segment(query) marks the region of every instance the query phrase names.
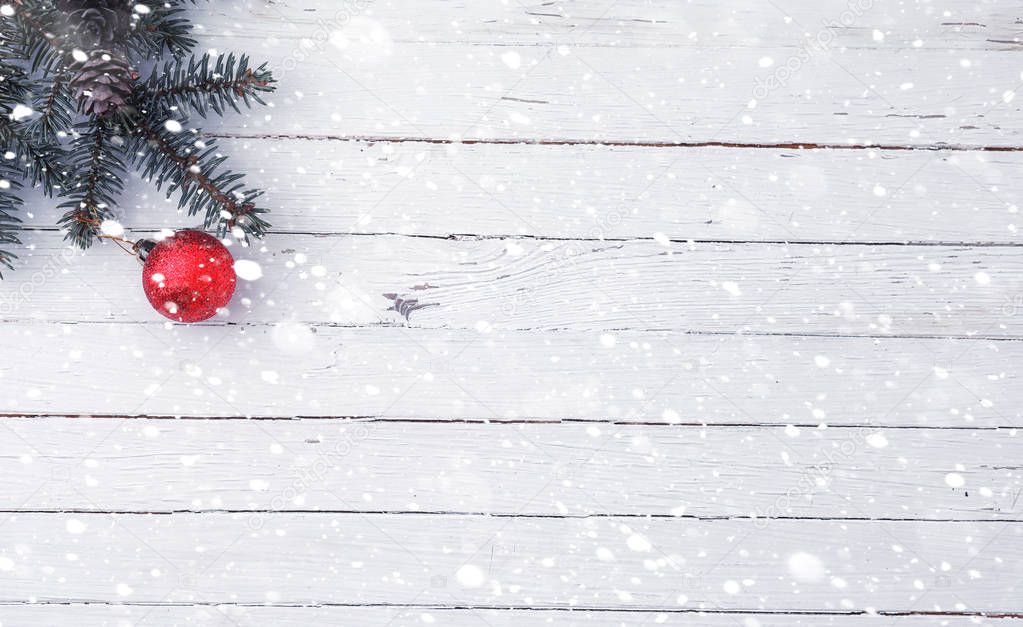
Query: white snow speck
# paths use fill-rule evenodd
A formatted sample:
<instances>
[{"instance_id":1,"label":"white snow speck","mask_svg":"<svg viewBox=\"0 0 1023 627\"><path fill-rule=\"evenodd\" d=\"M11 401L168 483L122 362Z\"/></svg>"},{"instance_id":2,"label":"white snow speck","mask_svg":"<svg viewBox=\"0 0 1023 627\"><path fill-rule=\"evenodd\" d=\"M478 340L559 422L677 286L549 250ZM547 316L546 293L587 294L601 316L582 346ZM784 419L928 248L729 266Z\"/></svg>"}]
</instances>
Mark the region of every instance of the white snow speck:
<instances>
[{"instance_id":1,"label":"white snow speck","mask_svg":"<svg viewBox=\"0 0 1023 627\"><path fill-rule=\"evenodd\" d=\"M470 564L466 564L459 568L456 574L456 578L460 585L467 588L478 588L484 584L486 577L482 570L477 566Z\"/></svg>"},{"instance_id":2,"label":"white snow speck","mask_svg":"<svg viewBox=\"0 0 1023 627\"><path fill-rule=\"evenodd\" d=\"M639 534L632 534L627 540L626 544L631 551L642 552L648 552L651 550L652 546L648 539Z\"/></svg>"},{"instance_id":3,"label":"white snow speck","mask_svg":"<svg viewBox=\"0 0 1023 627\"><path fill-rule=\"evenodd\" d=\"M173 119L165 120L164 126L167 131L174 133L180 133L183 129L181 123Z\"/></svg>"},{"instance_id":4,"label":"white snow speck","mask_svg":"<svg viewBox=\"0 0 1023 627\"><path fill-rule=\"evenodd\" d=\"M603 347L610 348L616 346L617 341L614 335L608 334L602 334L600 337L600 342Z\"/></svg>"},{"instance_id":5,"label":"white snow speck","mask_svg":"<svg viewBox=\"0 0 1023 627\"><path fill-rule=\"evenodd\" d=\"M512 69L517 69L521 67L521 57L517 51L508 51L501 55L502 62L508 67Z\"/></svg>"},{"instance_id":6,"label":"white snow speck","mask_svg":"<svg viewBox=\"0 0 1023 627\"><path fill-rule=\"evenodd\" d=\"M597 547L596 554L599 560L606 562L614 561L614 555L612 551L605 547Z\"/></svg>"},{"instance_id":7,"label":"white snow speck","mask_svg":"<svg viewBox=\"0 0 1023 627\"><path fill-rule=\"evenodd\" d=\"M109 219L101 221L100 229L103 234L113 237L119 237L123 236L125 231L123 226L118 221Z\"/></svg>"},{"instance_id":8,"label":"white snow speck","mask_svg":"<svg viewBox=\"0 0 1023 627\"><path fill-rule=\"evenodd\" d=\"M737 581L731 580L727 580L723 585L723 589L726 593L730 595L734 595L739 593L741 589L740 585Z\"/></svg>"},{"instance_id":9,"label":"white snow speck","mask_svg":"<svg viewBox=\"0 0 1023 627\"><path fill-rule=\"evenodd\" d=\"M14 568L14 563L9 557L0 556L0 571L12 571Z\"/></svg>"},{"instance_id":10,"label":"white snow speck","mask_svg":"<svg viewBox=\"0 0 1023 627\"><path fill-rule=\"evenodd\" d=\"M725 281L721 283L721 287L732 296L738 296L742 294L741 290L738 285L734 282L729 281Z\"/></svg>"},{"instance_id":11,"label":"white snow speck","mask_svg":"<svg viewBox=\"0 0 1023 627\"><path fill-rule=\"evenodd\" d=\"M823 578L825 573L823 564L819 558L814 555L804 552L798 552L788 557L788 569L793 578L802 582L816 582Z\"/></svg>"},{"instance_id":12,"label":"white snow speck","mask_svg":"<svg viewBox=\"0 0 1023 627\"><path fill-rule=\"evenodd\" d=\"M815 355L814 361L817 367L824 368L828 367L830 364L830 360L827 356L823 355Z\"/></svg>"},{"instance_id":13,"label":"white snow speck","mask_svg":"<svg viewBox=\"0 0 1023 627\"><path fill-rule=\"evenodd\" d=\"M66 527L66 531L72 534L79 534L84 533L86 529L86 525L81 521L77 519L71 519L67 520L65 527Z\"/></svg>"},{"instance_id":14,"label":"white snow speck","mask_svg":"<svg viewBox=\"0 0 1023 627\"><path fill-rule=\"evenodd\" d=\"M132 594L133 590L131 587L124 583L119 583L116 587L116 593L120 596L128 596Z\"/></svg>"},{"instance_id":15,"label":"white snow speck","mask_svg":"<svg viewBox=\"0 0 1023 627\"><path fill-rule=\"evenodd\" d=\"M955 488L959 488L965 486L965 481L962 475L955 473L948 473L945 477L945 483L950 487Z\"/></svg>"},{"instance_id":16,"label":"white snow speck","mask_svg":"<svg viewBox=\"0 0 1023 627\"><path fill-rule=\"evenodd\" d=\"M888 446L888 441L886 437L882 433L878 432L879 433L874 433L867 436L866 439L867 444L875 448L884 448Z\"/></svg>"},{"instance_id":17,"label":"white snow speck","mask_svg":"<svg viewBox=\"0 0 1023 627\"><path fill-rule=\"evenodd\" d=\"M974 280L980 285L989 285L991 282L990 274L989 276L986 272L977 272L974 276Z\"/></svg>"},{"instance_id":18,"label":"white snow speck","mask_svg":"<svg viewBox=\"0 0 1023 627\"><path fill-rule=\"evenodd\" d=\"M948 370L939 366L934 366L933 371L937 379L947 379L949 376Z\"/></svg>"},{"instance_id":19,"label":"white snow speck","mask_svg":"<svg viewBox=\"0 0 1023 627\"><path fill-rule=\"evenodd\" d=\"M21 104L16 104L9 116L15 121L19 121L32 115L34 112L31 107Z\"/></svg>"},{"instance_id":20,"label":"white snow speck","mask_svg":"<svg viewBox=\"0 0 1023 627\"><path fill-rule=\"evenodd\" d=\"M265 370L261 372L261 380L266 383L273 384L279 384L279 373L275 371L271 370Z\"/></svg>"},{"instance_id":21,"label":"white snow speck","mask_svg":"<svg viewBox=\"0 0 1023 627\"><path fill-rule=\"evenodd\" d=\"M247 281L253 281L257 280L263 276L261 265L256 262L251 260L237 260L234 264L234 269L238 277Z\"/></svg>"}]
</instances>

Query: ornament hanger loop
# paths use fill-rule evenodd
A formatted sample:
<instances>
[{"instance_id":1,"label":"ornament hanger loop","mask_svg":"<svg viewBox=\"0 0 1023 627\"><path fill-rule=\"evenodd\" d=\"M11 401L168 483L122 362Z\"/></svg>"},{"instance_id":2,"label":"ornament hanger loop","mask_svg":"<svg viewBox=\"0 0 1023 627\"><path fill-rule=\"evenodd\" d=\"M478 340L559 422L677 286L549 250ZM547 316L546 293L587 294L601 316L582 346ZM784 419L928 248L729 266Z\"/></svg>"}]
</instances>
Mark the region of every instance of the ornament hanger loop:
<instances>
[{"instance_id":1,"label":"ornament hanger loop","mask_svg":"<svg viewBox=\"0 0 1023 627\"><path fill-rule=\"evenodd\" d=\"M139 256L138 250L141 241L132 241L118 236L106 235L101 234L96 236L101 239L108 239L112 241L120 248L127 253L133 256Z\"/></svg>"}]
</instances>

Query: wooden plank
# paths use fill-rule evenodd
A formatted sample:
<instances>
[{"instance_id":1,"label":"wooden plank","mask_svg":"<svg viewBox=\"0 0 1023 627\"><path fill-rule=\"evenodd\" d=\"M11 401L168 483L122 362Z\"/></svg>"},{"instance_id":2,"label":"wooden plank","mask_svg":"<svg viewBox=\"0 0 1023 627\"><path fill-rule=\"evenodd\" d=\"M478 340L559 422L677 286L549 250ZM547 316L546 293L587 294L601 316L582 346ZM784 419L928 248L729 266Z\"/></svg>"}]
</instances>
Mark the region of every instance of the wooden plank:
<instances>
[{"instance_id":1,"label":"wooden plank","mask_svg":"<svg viewBox=\"0 0 1023 627\"><path fill-rule=\"evenodd\" d=\"M239 283L232 310L222 320L251 323L293 320L315 324L397 324L422 328L537 330L675 330L722 333L733 332L868 335L1023 337L1023 316L1015 315L1023 293L1023 259L1015 247L854 246L669 242L664 240L606 242L485 239L438 240L433 238L282 235L260 242L258 250L235 247L236 256L256 261L263 268L260 280ZM7 320L159 321L138 285L140 267L117 246L96 247L83 256L68 247L58 232L27 235L23 268L10 276L2 312Z\"/></svg>"},{"instance_id":2,"label":"wooden plank","mask_svg":"<svg viewBox=\"0 0 1023 627\"><path fill-rule=\"evenodd\" d=\"M163 512L225 510L298 511L453 512L532 516L647 515L660 516L1022 520L1020 464L1023 441L1015 431L850 428L674 427L568 424L563 425L392 423L327 420L279 421L191 421L47 418L5 421L0 448L0 509L24 511L66 510Z\"/></svg>"},{"instance_id":3,"label":"wooden plank","mask_svg":"<svg viewBox=\"0 0 1023 627\"><path fill-rule=\"evenodd\" d=\"M501 519L482 516L279 514L262 521L250 514L145 516L62 514L18 514L5 517L4 534L18 542L3 551L7 568L0 572L5 601L44 601L300 603L486 605L657 609L701 606L737 610L877 610L962 609L984 612L1021 612L1023 604L1018 588L1023 574L1023 525L1004 523L774 521L761 527L754 521L704 521L669 519Z\"/></svg>"},{"instance_id":4,"label":"wooden plank","mask_svg":"<svg viewBox=\"0 0 1023 627\"><path fill-rule=\"evenodd\" d=\"M267 607L224 604L179 606L70 604L66 605L25 604L0 606L6 619L14 625L55 625L72 623L81 627L109 627L115 625L193 625L305 627L311 624L328 625L357 625L361 627L420 627L424 625L485 625L491 627L519 627L523 625L585 625L591 627L623 627L627 625L680 625L774 627L831 625L838 627L947 627L952 620L967 620L961 612L937 616L845 615L837 613L779 614L738 612L718 613L677 610L656 612L628 611L491 609L485 608L462 609L438 606L400 607ZM1020 618L990 618L990 623L981 616L969 616L968 620L977 624L1018 625L1023 622Z\"/></svg>"},{"instance_id":5,"label":"wooden plank","mask_svg":"<svg viewBox=\"0 0 1023 627\"><path fill-rule=\"evenodd\" d=\"M810 3L787 0L765 3L752 0L732 1L725 6L711 0L652 2L645 0L598 0L498 2L461 0L426 3L431 19L421 19L425 3L414 0L369 1L293 0L286 2L201 5L194 14L206 33L229 32L238 37L260 41L268 38L288 40L303 38L319 44L346 36L358 42L370 28L380 29L395 42L527 45L601 45L627 49L636 46L670 47L756 47L775 45L803 47L810 53L828 48L917 48L1014 50L1021 44L1016 8L1010 2L953 0L936 7L928 3L899 6L870 1L826 0Z\"/></svg>"},{"instance_id":6,"label":"wooden plank","mask_svg":"<svg viewBox=\"0 0 1023 627\"><path fill-rule=\"evenodd\" d=\"M420 142L380 143L292 140L227 139L221 145L237 169L265 188L274 231L310 233L392 233L425 235L536 236L591 239L649 239L658 234L673 240L1020 244L1016 212L1023 203L1023 186L1016 175L1023 167L1023 153L892 151L760 150L716 148L666 150L633 147L505 145L446 146ZM123 198L122 221L138 229L176 228L195 221L175 211L150 184L134 180ZM54 225L60 216L52 201L39 199L31 225Z\"/></svg>"},{"instance_id":7,"label":"wooden plank","mask_svg":"<svg viewBox=\"0 0 1023 627\"><path fill-rule=\"evenodd\" d=\"M890 339L826 337L752 337L620 332L478 332L389 328L312 328L296 323L255 327L40 323L0 325L0 342L6 358L0 362L0 405L7 411L40 414L90 414L245 416L374 416L417 419L547 420L574 419L703 423L911 425L920 426L1020 426L1022 343L1005 341Z\"/></svg>"},{"instance_id":8,"label":"wooden plank","mask_svg":"<svg viewBox=\"0 0 1023 627\"><path fill-rule=\"evenodd\" d=\"M628 55L612 47L571 48L488 45L395 43L342 49L328 44L315 49L301 63L289 62L298 48L294 40L241 41L228 35L203 42L218 50L242 49L277 69L279 93L268 99L275 107L204 124L207 130L261 136L287 135L345 137L432 138L447 140L588 142L657 145L680 143L728 142L754 146L767 144L884 145L932 148L939 145L1009 147L1023 146L1023 130L1018 123L1021 100L1010 95L1020 82L1019 69L1000 51L973 50L963 54L923 48L906 50L861 49L831 50L802 62L792 48L641 48ZM794 58L799 71L783 71Z\"/></svg>"}]
</instances>

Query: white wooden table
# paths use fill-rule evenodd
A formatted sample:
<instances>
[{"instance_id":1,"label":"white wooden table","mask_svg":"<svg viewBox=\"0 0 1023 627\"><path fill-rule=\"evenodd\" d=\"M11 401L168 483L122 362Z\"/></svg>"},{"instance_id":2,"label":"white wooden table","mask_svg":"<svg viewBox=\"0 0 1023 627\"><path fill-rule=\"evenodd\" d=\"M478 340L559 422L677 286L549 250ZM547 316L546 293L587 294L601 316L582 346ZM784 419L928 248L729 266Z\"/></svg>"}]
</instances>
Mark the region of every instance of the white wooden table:
<instances>
[{"instance_id":1,"label":"white wooden table","mask_svg":"<svg viewBox=\"0 0 1023 627\"><path fill-rule=\"evenodd\" d=\"M275 231L262 244L233 252L261 264L263 278L242 285L227 318L196 326L170 325L151 311L139 287L139 266L111 245L80 254L66 249L50 202L34 201L23 266L1 283L0 624L8 625L656 625L898 625L1023 624L1023 419L1023 267L1019 232L1023 163L1023 8L1009 1L755 0L280 0L269 3L220 2L196 6L202 46L269 60L281 83L270 108L209 123L237 167L266 189ZM137 234L195 225L142 181L131 182L122 220Z\"/></svg>"}]
</instances>

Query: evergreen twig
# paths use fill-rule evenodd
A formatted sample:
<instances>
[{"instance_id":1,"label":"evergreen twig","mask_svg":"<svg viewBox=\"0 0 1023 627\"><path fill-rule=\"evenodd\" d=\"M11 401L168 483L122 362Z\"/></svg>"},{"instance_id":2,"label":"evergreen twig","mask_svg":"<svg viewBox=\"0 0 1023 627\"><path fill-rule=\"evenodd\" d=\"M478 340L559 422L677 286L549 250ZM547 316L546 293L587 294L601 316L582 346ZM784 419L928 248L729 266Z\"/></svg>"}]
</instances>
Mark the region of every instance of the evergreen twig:
<instances>
[{"instance_id":1,"label":"evergreen twig","mask_svg":"<svg viewBox=\"0 0 1023 627\"><path fill-rule=\"evenodd\" d=\"M114 217L113 208L117 196L122 192L126 168L118 153L123 140L118 136L116 126L108 121L98 119L83 125L68 154L70 163L83 164L77 173L73 183L62 193L68 200L58 206L66 211L59 224L67 229L65 237L84 249L91 245L103 221Z\"/></svg>"},{"instance_id":2,"label":"evergreen twig","mask_svg":"<svg viewBox=\"0 0 1023 627\"><path fill-rule=\"evenodd\" d=\"M12 260L17 256L6 249L6 245L21 243L16 234L19 229L20 220L15 214L22 202L16 191L22 186L18 180L19 174L7 160L1 160L0 165L0 247L0 261L0 265L13 269ZM0 279L4 275L0 271Z\"/></svg>"},{"instance_id":3,"label":"evergreen twig","mask_svg":"<svg viewBox=\"0 0 1023 627\"><path fill-rule=\"evenodd\" d=\"M70 131L73 125L73 117L76 107L73 95L68 85L69 76L65 73L55 78L50 86L41 85L38 89L34 102L34 110L39 113L39 117L32 120L30 124L30 134L40 142L52 142L57 141L59 133Z\"/></svg>"},{"instance_id":4,"label":"evergreen twig","mask_svg":"<svg viewBox=\"0 0 1023 627\"><path fill-rule=\"evenodd\" d=\"M262 195L262 191L247 188L239 182L244 175L220 169L227 157L217 152L215 140L200 140L197 133L168 131L166 127L140 118L136 123L139 130L131 147L134 164L141 170L143 177L153 180L159 190L166 184L168 197L176 191L180 193L179 207L188 207L189 215L204 214L204 228L213 228L220 236L239 228L243 236L263 237L269 224L260 216L267 211L256 206L254 201Z\"/></svg>"},{"instance_id":5,"label":"evergreen twig","mask_svg":"<svg viewBox=\"0 0 1023 627\"><path fill-rule=\"evenodd\" d=\"M26 125L12 121L10 111L0 110L0 146L4 146L4 151L14 153L15 162L24 167L32 186L40 185L46 195L52 195L54 190L64 182L63 150L56 144L42 144L35 142L27 131Z\"/></svg>"},{"instance_id":6,"label":"evergreen twig","mask_svg":"<svg viewBox=\"0 0 1023 627\"><path fill-rule=\"evenodd\" d=\"M126 43L129 50L141 57L148 58L156 58L167 52L177 57L188 54L198 43L190 36L191 24L184 16L184 10L175 3L168 3L164 5L151 5L149 13L140 17Z\"/></svg>"},{"instance_id":7,"label":"evergreen twig","mask_svg":"<svg viewBox=\"0 0 1023 627\"><path fill-rule=\"evenodd\" d=\"M248 57L244 55L238 58L233 55L219 56L214 62L208 53L197 59L190 59L187 63L177 60L165 64L161 71L155 71L140 89L140 99L144 100L150 108L162 107L197 113L204 119L211 108L217 115L223 115L228 107L239 113L239 100L247 107L251 106L250 99L260 104L265 104L260 94L272 91L274 80L264 64L254 69L250 67Z\"/></svg>"}]
</instances>

